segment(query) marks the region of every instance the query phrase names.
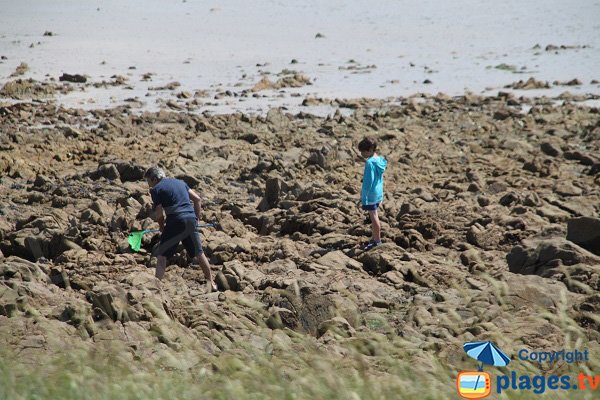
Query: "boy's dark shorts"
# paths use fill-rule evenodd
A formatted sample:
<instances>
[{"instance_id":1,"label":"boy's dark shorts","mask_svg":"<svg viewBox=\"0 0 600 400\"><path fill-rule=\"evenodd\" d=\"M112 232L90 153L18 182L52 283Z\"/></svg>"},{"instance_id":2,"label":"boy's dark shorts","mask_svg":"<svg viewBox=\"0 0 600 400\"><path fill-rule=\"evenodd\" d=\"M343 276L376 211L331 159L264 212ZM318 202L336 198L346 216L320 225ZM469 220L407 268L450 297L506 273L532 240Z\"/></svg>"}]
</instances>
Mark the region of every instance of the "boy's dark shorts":
<instances>
[{"instance_id":1,"label":"boy's dark shorts","mask_svg":"<svg viewBox=\"0 0 600 400\"><path fill-rule=\"evenodd\" d=\"M377 210L380 203L375 203L377 204L363 205L362 206L362 210L369 211Z\"/></svg>"},{"instance_id":2,"label":"boy's dark shorts","mask_svg":"<svg viewBox=\"0 0 600 400\"><path fill-rule=\"evenodd\" d=\"M164 231L162 232L159 246L156 253L157 256L164 256L168 258L172 257L175 253L179 243L182 242L185 247L187 252L190 257L195 257L203 253L200 236L197 230L197 219L167 219Z\"/></svg>"}]
</instances>

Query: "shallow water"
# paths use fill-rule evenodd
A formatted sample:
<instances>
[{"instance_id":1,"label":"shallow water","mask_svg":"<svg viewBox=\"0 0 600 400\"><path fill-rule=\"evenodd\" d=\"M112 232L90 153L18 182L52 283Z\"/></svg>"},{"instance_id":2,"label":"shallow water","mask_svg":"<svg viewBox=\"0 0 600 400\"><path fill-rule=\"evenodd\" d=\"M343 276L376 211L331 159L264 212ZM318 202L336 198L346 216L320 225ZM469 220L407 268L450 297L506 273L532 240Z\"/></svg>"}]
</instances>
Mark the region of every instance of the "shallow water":
<instances>
[{"instance_id":1,"label":"shallow water","mask_svg":"<svg viewBox=\"0 0 600 400\"><path fill-rule=\"evenodd\" d=\"M269 90L269 98L249 99L225 98L201 109L259 111L274 105L297 106L307 94L330 98L387 97L405 96L420 92L458 95L468 91L493 95L505 85L532 77L545 81L568 81L577 77L583 84L579 86L554 86L549 90L518 91L519 94L553 96L565 91L573 93L600 93L600 85L589 82L600 78L600 0L566 2L561 0L533 1L434 0L326 1L199 1L119 0L78 2L73 0L0 0L0 55L8 58L0 63L0 82L4 82L21 62L27 62L31 70L24 76L42 80L60 76L63 72L87 74L93 82L109 79L114 74L128 76L130 88L91 89L58 97L61 104L93 107L120 104L125 98L138 97L149 108L157 107L156 98L169 98L173 93L146 90L176 80L183 85L173 92L208 90L211 96L227 88L238 92L250 88L266 73L276 74L285 68L300 71L312 80L313 85L282 90L282 95ZM575 47L554 51L545 51L547 45ZM152 72L152 81L142 82L141 75ZM503 63L515 70L495 68ZM45 31L53 32L53 36L43 36Z\"/></svg>"}]
</instances>

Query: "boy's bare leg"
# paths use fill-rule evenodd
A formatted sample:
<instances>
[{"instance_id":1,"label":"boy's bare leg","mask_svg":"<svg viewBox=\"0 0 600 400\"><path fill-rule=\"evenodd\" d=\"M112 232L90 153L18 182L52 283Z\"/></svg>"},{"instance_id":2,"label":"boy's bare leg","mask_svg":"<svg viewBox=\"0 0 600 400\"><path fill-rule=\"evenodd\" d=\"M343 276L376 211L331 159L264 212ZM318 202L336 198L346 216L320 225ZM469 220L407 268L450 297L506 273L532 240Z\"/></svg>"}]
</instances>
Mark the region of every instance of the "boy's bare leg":
<instances>
[{"instance_id":1,"label":"boy's bare leg","mask_svg":"<svg viewBox=\"0 0 600 400\"><path fill-rule=\"evenodd\" d=\"M157 264L155 274L155 276L161 281L164 276L164 275L166 268L167 261L166 257L162 256L158 256L157 259Z\"/></svg>"},{"instance_id":2,"label":"boy's bare leg","mask_svg":"<svg viewBox=\"0 0 600 400\"><path fill-rule=\"evenodd\" d=\"M201 253L197 258L198 262L200 265L206 279L209 284L212 291L217 291L217 287L215 282L213 281L211 272L210 268L210 264L204 253Z\"/></svg>"},{"instance_id":3,"label":"boy's bare leg","mask_svg":"<svg viewBox=\"0 0 600 400\"><path fill-rule=\"evenodd\" d=\"M372 230L372 240L377 242L382 240L381 239L381 227L379 219L377 210L369 210L369 215L371 220Z\"/></svg>"}]
</instances>

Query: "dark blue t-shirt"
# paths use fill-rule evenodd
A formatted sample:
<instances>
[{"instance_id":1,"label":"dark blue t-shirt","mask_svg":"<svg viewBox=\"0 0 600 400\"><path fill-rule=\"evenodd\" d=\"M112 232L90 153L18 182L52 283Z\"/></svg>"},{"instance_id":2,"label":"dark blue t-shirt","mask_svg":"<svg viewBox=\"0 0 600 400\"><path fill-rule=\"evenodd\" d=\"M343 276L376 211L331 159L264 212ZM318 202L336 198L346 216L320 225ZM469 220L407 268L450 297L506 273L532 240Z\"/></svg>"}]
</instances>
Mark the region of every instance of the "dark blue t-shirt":
<instances>
[{"instance_id":1,"label":"dark blue t-shirt","mask_svg":"<svg viewBox=\"0 0 600 400\"><path fill-rule=\"evenodd\" d=\"M150 190L154 208L161 204L168 219L180 219L197 218L188 193L189 187L184 181L172 178L164 178Z\"/></svg>"}]
</instances>

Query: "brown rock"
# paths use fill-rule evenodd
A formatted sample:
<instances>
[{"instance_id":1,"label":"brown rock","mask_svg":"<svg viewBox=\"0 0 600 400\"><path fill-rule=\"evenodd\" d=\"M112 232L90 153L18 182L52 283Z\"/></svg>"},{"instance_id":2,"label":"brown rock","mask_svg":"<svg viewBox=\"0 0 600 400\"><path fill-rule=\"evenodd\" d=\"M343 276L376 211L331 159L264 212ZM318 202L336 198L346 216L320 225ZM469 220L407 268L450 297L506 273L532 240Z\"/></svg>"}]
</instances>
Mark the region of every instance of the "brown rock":
<instances>
[{"instance_id":1,"label":"brown rock","mask_svg":"<svg viewBox=\"0 0 600 400\"><path fill-rule=\"evenodd\" d=\"M550 239L524 240L521 245L513 247L506 257L510 271L515 273L524 274L536 274L541 275L546 269L562 265L586 264L591 265L600 265L600 257L565 239L556 237Z\"/></svg>"},{"instance_id":2,"label":"brown rock","mask_svg":"<svg viewBox=\"0 0 600 400\"><path fill-rule=\"evenodd\" d=\"M86 83L88 79L84 76L79 74L70 74L64 73L59 77L59 81L63 81L77 83Z\"/></svg>"},{"instance_id":3,"label":"brown rock","mask_svg":"<svg viewBox=\"0 0 600 400\"><path fill-rule=\"evenodd\" d=\"M561 152L559 148L553 144L549 142L544 142L540 145L541 151L550 156L555 157L560 156Z\"/></svg>"}]
</instances>

